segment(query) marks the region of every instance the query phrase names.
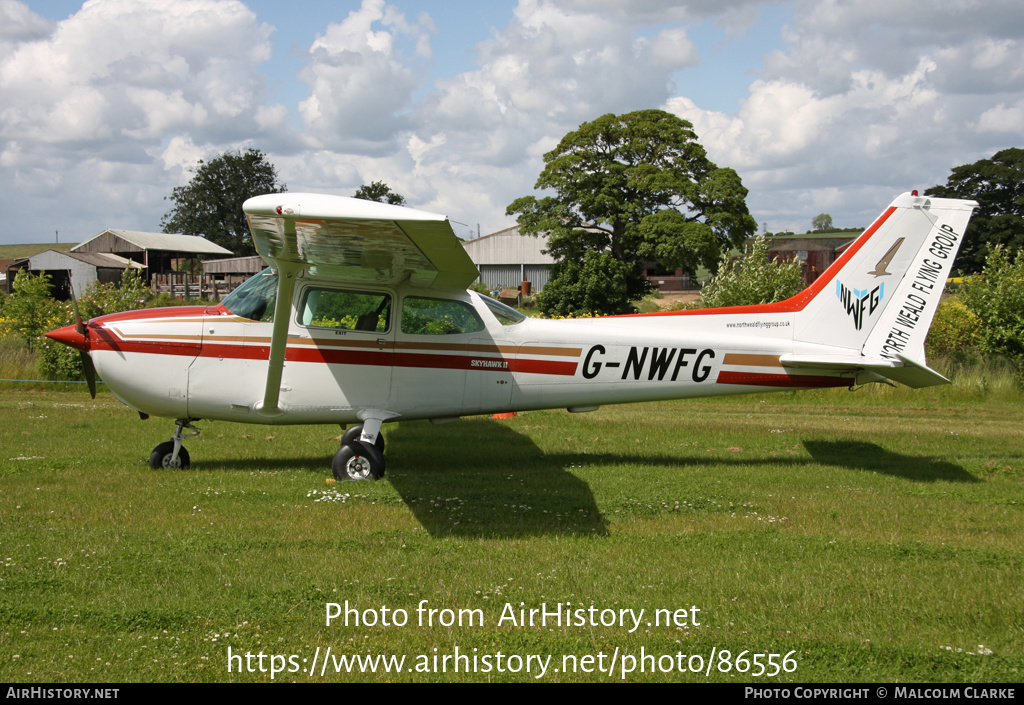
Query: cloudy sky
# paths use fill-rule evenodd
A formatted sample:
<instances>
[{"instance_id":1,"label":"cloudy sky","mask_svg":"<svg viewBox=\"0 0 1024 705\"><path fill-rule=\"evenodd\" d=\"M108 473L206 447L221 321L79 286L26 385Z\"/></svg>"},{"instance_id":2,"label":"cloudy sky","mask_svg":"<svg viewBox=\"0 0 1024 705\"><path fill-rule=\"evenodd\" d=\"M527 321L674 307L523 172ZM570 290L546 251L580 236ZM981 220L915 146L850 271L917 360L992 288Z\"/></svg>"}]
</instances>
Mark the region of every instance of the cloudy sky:
<instances>
[{"instance_id":1,"label":"cloudy sky","mask_svg":"<svg viewBox=\"0 0 1024 705\"><path fill-rule=\"evenodd\" d=\"M749 210L770 230L807 230L815 214L830 213L838 227L866 226L898 192L944 183L951 168L1024 143L1024 7L1019 0L383 0L162 0L0 1L0 243L79 241L108 228L157 231L172 187L186 183L197 160L251 145L266 152L290 190L351 195L361 184L383 179L413 206L449 215L459 235L486 234L513 224L504 214L508 202L532 192L544 155L567 132L603 114L661 107L691 121L713 162L736 169L749 190Z\"/></svg>"}]
</instances>

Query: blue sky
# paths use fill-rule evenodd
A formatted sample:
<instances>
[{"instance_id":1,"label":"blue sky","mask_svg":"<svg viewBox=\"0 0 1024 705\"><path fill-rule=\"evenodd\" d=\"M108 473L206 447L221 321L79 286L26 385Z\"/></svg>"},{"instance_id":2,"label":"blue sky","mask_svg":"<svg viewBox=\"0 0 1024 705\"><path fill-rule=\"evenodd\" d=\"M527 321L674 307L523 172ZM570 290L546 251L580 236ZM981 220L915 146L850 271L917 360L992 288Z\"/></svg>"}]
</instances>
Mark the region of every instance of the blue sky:
<instances>
[{"instance_id":1,"label":"blue sky","mask_svg":"<svg viewBox=\"0 0 1024 705\"><path fill-rule=\"evenodd\" d=\"M951 168L1021 144L1024 131L1024 10L1017 0L928 0L779 0L498 0L359 0L290 3L230 0L96 0L92 2L0 0L0 204L8 215L0 229L0 243L49 241L58 228L64 241L83 240L106 228L158 230L170 190L186 181L195 162L230 149L254 146L265 151L290 189L351 195L361 184L384 179L413 206L448 214L462 236L507 228L506 204L531 192L547 151L567 132L605 113L660 107L691 121L713 161L737 170L749 191L748 208L769 230L806 230L815 215L827 211L840 227L866 226L899 192L944 182Z\"/></svg>"}]
</instances>

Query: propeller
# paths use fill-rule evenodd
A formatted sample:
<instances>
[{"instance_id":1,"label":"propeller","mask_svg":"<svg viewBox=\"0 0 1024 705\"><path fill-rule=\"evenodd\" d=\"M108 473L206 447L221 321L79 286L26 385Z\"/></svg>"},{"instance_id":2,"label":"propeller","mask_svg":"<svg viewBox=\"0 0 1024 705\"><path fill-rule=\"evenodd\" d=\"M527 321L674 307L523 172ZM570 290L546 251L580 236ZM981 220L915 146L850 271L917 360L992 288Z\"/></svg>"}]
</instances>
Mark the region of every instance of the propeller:
<instances>
[{"instance_id":1,"label":"propeller","mask_svg":"<svg viewBox=\"0 0 1024 705\"><path fill-rule=\"evenodd\" d=\"M69 287L75 315L75 330L79 335L83 336L84 342L83 347L79 349L79 353L84 373L91 397L95 400L96 394L96 371L92 359L88 352L88 343L89 333L87 323L83 321L74 291L73 284L69 283Z\"/></svg>"}]
</instances>

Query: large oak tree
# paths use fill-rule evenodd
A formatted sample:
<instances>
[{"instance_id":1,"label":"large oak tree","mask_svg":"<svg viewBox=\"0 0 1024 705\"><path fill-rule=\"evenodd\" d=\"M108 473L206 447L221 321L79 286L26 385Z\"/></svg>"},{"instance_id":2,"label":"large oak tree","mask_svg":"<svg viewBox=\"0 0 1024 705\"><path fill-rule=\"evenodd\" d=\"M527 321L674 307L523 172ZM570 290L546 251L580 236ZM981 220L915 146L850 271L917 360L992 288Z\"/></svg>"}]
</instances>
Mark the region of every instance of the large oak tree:
<instances>
[{"instance_id":1,"label":"large oak tree","mask_svg":"<svg viewBox=\"0 0 1024 705\"><path fill-rule=\"evenodd\" d=\"M164 217L161 223L164 232L201 236L230 250L237 256L252 255L256 253L242 208L243 203L249 198L263 194L284 192L288 189L285 184L279 182L276 170L260 150L250 148L243 151L229 151L207 162L200 161L189 184L174 188L168 199L175 205Z\"/></svg>"},{"instance_id":2,"label":"large oak tree","mask_svg":"<svg viewBox=\"0 0 1024 705\"><path fill-rule=\"evenodd\" d=\"M998 152L990 158L954 168L945 185L937 185L925 191L926 195L948 198L963 198L976 200L980 206L969 223L961 250L956 261L956 267L967 272L978 272L984 269L986 258L998 244L1015 253L1024 249L1024 149L1012 148Z\"/></svg>"},{"instance_id":3,"label":"large oak tree","mask_svg":"<svg viewBox=\"0 0 1024 705\"><path fill-rule=\"evenodd\" d=\"M401 206L406 205L406 199L402 195L392 191L386 183L382 181L374 181L368 185L364 184L356 191L353 197L357 199L367 200Z\"/></svg>"},{"instance_id":4,"label":"large oak tree","mask_svg":"<svg viewBox=\"0 0 1024 705\"><path fill-rule=\"evenodd\" d=\"M547 250L556 260L550 281L540 296L540 307L552 316L585 313L626 314L652 288L643 274L644 262L655 262L668 269L682 268L692 273L700 266L716 272L723 251L740 244L757 229L744 201L747 193L735 171L710 162L690 123L662 110L646 110L620 115L607 114L566 135L555 149L544 156L546 165L535 186L553 195L517 198L506 211L517 216L521 234L549 233Z\"/></svg>"}]
</instances>

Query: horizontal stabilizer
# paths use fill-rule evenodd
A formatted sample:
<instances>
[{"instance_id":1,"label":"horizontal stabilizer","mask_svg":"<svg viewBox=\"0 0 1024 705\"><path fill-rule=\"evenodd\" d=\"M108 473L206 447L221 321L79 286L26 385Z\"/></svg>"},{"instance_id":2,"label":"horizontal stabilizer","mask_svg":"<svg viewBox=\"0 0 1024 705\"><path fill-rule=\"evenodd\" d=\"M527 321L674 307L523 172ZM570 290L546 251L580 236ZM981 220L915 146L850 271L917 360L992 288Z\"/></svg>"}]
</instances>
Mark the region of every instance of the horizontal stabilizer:
<instances>
[{"instance_id":1,"label":"horizontal stabilizer","mask_svg":"<svg viewBox=\"0 0 1024 705\"><path fill-rule=\"evenodd\" d=\"M913 388L920 388L951 383L947 378L935 371L908 358L897 354L898 361L881 358L870 358L854 355L813 355L787 354L780 357L780 361L785 367L827 370L839 373L848 372L871 372Z\"/></svg>"},{"instance_id":2,"label":"horizontal stabilizer","mask_svg":"<svg viewBox=\"0 0 1024 705\"><path fill-rule=\"evenodd\" d=\"M937 372L902 355L896 355L905 365L901 368L896 368L893 374L887 375L889 378L913 388L919 388L947 384L951 384L950 380Z\"/></svg>"}]
</instances>

